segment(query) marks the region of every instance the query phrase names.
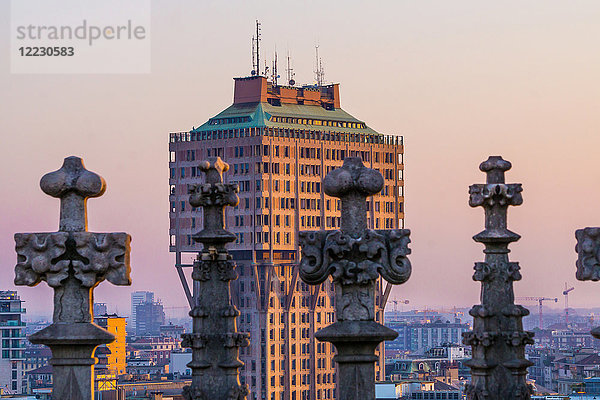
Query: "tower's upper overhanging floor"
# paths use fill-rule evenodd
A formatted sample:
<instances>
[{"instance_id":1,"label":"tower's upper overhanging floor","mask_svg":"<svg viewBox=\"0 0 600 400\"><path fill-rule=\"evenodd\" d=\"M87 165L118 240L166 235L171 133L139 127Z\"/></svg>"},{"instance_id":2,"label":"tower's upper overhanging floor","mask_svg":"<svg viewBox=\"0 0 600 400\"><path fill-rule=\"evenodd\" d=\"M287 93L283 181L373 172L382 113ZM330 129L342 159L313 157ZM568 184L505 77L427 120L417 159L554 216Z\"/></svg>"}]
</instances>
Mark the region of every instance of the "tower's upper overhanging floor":
<instances>
[{"instance_id":1,"label":"tower's upper overhanging floor","mask_svg":"<svg viewBox=\"0 0 600 400\"><path fill-rule=\"evenodd\" d=\"M340 107L339 84L335 84L320 86L302 86L304 87L274 85L261 75L243 78L235 78L234 100L233 104L192 131L196 133L218 129L237 129L257 127L265 127L294 129L333 130L342 133L352 133L377 136L381 134L367 126L365 122L361 121L349 114Z\"/></svg>"}]
</instances>

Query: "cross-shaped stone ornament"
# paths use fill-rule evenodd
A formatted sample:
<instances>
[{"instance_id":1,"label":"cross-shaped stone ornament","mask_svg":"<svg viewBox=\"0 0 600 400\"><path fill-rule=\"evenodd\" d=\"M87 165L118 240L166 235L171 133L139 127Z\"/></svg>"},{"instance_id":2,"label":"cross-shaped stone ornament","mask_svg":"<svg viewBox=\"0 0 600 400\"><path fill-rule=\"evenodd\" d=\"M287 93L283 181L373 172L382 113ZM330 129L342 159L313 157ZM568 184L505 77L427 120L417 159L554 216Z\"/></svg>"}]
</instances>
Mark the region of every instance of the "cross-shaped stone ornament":
<instances>
[{"instance_id":1,"label":"cross-shaped stone ornament","mask_svg":"<svg viewBox=\"0 0 600 400\"><path fill-rule=\"evenodd\" d=\"M398 333L375 322L375 294L376 282L380 275L392 284L402 284L410 278L411 266L407 256L411 252L408 247L410 231L406 229L380 230L367 229L367 198L381 191L384 185L383 177L378 171L364 167L360 158L346 158L342 167L334 170L325 177L323 185L326 194L341 199L341 229L334 231L300 231L300 243L302 254L299 272L301 278L307 283L315 285L322 284L331 274L335 287L337 322L315 333L318 340L332 342L339 352L335 359L339 366L340 400L361 399L374 399L375 376L374 371L375 349L382 341L394 339Z\"/></svg>"},{"instance_id":2,"label":"cross-shaped stone ornament","mask_svg":"<svg viewBox=\"0 0 600 400\"><path fill-rule=\"evenodd\" d=\"M29 337L31 343L48 345L52 349L53 383L53 397L63 399L91 400L93 395L93 366L97 361L92 355L97 345L111 343L115 339L113 335L93 323L93 288L105 279L116 285L130 285L130 236L125 233L95 233L87 231L87 220L86 203L88 198L102 196L106 187L105 181L98 175L85 169L82 160L77 157L67 157L59 170L45 175L40 183L41 188L46 194L61 199L59 231L51 233L15 233L17 260L15 271L15 285L35 286L43 280L54 289L54 303L53 324Z\"/></svg>"}]
</instances>

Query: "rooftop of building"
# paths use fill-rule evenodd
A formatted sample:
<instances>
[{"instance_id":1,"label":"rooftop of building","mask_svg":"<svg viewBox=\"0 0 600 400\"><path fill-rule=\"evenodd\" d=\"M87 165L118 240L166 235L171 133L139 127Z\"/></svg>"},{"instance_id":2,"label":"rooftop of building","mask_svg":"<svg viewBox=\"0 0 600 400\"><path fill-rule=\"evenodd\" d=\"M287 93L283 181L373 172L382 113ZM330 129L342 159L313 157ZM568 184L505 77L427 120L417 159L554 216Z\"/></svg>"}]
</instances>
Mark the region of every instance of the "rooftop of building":
<instances>
[{"instance_id":1,"label":"rooftop of building","mask_svg":"<svg viewBox=\"0 0 600 400\"><path fill-rule=\"evenodd\" d=\"M110 314L106 313L108 314L95 315L94 318L95 319L112 319L119 318L123 319L127 317L120 316L115 313Z\"/></svg>"},{"instance_id":2,"label":"rooftop of building","mask_svg":"<svg viewBox=\"0 0 600 400\"><path fill-rule=\"evenodd\" d=\"M193 132L199 132L217 129L237 129L257 127L297 129L301 128L317 130L334 130L344 133L357 133L377 135L378 133L359 120L340 108L329 110L317 105L282 104L277 106L268 103L255 102L251 103L233 104L200 126L194 129Z\"/></svg>"},{"instance_id":3,"label":"rooftop of building","mask_svg":"<svg viewBox=\"0 0 600 400\"><path fill-rule=\"evenodd\" d=\"M16 291L12 291L8 290L10 291L0 291L0 300L20 300L20 298L17 293Z\"/></svg>"},{"instance_id":4,"label":"rooftop of building","mask_svg":"<svg viewBox=\"0 0 600 400\"><path fill-rule=\"evenodd\" d=\"M26 375L30 375L47 374L51 374L52 372L52 365L46 365L41 367L40 367L26 372Z\"/></svg>"},{"instance_id":5,"label":"rooftop of building","mask_svg":"<svg viewBox=\"0 0 600 400\"><path fill-rule=\"evenodd\" d=\"M206 133L224 132L230 133L254 128L261 128L256 132L252 129L252 135L270 135L269 131L284 132L294 138L299 131L330 133L334 136L314 138L320 140L355 141L369 143L379 143L402 144L399 136L382 134L369 127L366 123L354 117L342 109L340 103L339 84L316 86L287 86L275 85L262 75L243 78L234 78L235 84L233 104L204 123L188 132L171 133L172 142L218 139L226 138Z\"/></svg>"},{"instance_id":6,"label":"rooftop of building","mask_svg":"<svg viewBox=\"0 0 600 400\"><path fill-rule=\"evenodd\" d=\"M434 383L434 390L437 391L454 391L459 390L457 387L450 385L438 380L435 380Z\"/></svg>"}]
</instances>

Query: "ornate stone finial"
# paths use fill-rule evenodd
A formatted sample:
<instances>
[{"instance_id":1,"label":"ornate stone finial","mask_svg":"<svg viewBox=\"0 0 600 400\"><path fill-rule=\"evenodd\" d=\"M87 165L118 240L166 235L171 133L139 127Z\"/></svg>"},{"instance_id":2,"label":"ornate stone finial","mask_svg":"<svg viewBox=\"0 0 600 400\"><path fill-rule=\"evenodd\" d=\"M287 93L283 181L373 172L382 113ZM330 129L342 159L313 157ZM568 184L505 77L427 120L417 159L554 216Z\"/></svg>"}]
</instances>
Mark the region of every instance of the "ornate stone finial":
<instances>
[{"instance_id":1,"label":"ornate stone finial","mask_svg":"<svg viewBox=\"0 0 600 400\"><path fill-rule=\"evenodd\" d=\"M53 324L29 337L31 343L48 345L52 351L53 357L50 362L53 366L53 396L57 398L91 400L93 396L92 378L93 366L96 361L92 356L96 346L114 341L114 335L92 323L93 288L105 279L116 285L130 285L130 236L125 233L97 233L87 232L87 221L86 204L87 198L100 196L104 193L106 185L100 176L85 169L82 159L68 156L60 170L45 175L39 184L46 194L60 199L61 205L59 231L52 233L15 233L17 260L15 271L15 284L33 286L44 280L54 289L54 303Z\"/></svg>"},{"instance_id":2,"label":"ornate stone finial","mask_svg":"<svg viewBox=\"0 0 600 400\"><path fill-rule=\"evenodd\" d=\"M533 364L525 358L525 345L533 343L533 333L524 331L522 325L522 317L529 314L528 310L514 303L513 281L521 279L520 268L517 262L510 262L508 258L508 245L519 239L519 235L507 229L507 207L522 204L521 184L505 184L504 172L511 168L511 164L498 156L492 156L480 165L480 170L487 174L487 184L476 184L471 186L469 204L473 207L482 206L485 211L485 230L474 236L474 240L485 245L485 262L475 262L473 279L482 283L481 300L482 304L473 306L469 313L474 319L473 331L462 334L464 344L472 346L473 358L466 363L472 370L472 380L466 391L468 400L530 399L531 391L526 382L527 367Z\"/></svg>"},{"instance_id":3,"label":"ornate stone finial","mask_svg":"<svg viewBox=\"0 0 600 400\"><path fill-rule=\"evenodd\" d=\"M300 231L300 244L302 251L299 274L304 282L315 285L322 283L331 275L335 286L337 322L315 333L318 340L334 343L339 354L334 358L339 366L339 400L375 398L375 381L374 364L377 360L375 349L382 341L394 339L398 333L375 322L375 285L380 275L392 284L402 284L410 278L411 266L407 256L410 252L408 247L410 231L405 229L387 230L367 230L366 198L382 190L384 182L380 172L364 167L359 158L346 158L341 168L334 170L325 177L323 184L325 193L341 199L341 229L334 231Z\"/></svg>"},{"instance_id":4,"label":"ornate stone finial","mask_svg":"<svg viewBox=\"0 0 600 400\"><path fill-rule=\"evenodd\" d=\"M239 202L237 185L222 183L222 173L227 171L229 166L218 157L200 163L200 168L206 175L206 183L198 185L189 185L190 203L193 207L203 206L204 228L193 236L194 240L203 244L203 249L193 267L192 277L195 282L194 289L194 308L189 312L193 320L193 333L183 335L182 346L192 348L192 360L188 365L192 371L192 384L184 389L184 399L189 400L220 399L245 400L248 393L247 385L240 385L238 369L244 364L239 360L239 348L249 346L248 334L237 332L236 317L240 314L233 302L231 296L230 281L237 279L234 262L224 246L235 239L235 235L224 229L224 210L226 206L236 206Z\"/></svg>"},{"instance_id":5,"label":"ornate stone finial","mask_svg":"<svg viewBox=\"0 0 600 400\"><path fill-rule=\"evenodd\" d=\"M58 170L47 174L43 176L40 182L40 186L44 193L61 200L60 222L59 231L70 232L84 231L87 230L87 221L86 204L87 198L100 196L105 192L106 184L103 178L85 168L81 159L77 157L72 156L65 159L62 167Z\"/></svg>"},{"instance_id":6,"label":"ornate stone finial","mask_svg":"<svg viewBox=\"0 0 600 400\"><path fill-rule=\"evenodd\" d=\"M237 194L239 190L237 185L229 184L224 184L222 180L222 173L229 170L229 165L219 157L200 162L199 168L206 174L206 179L204 184L192 185L187 186L190 194L189 202L194 207L203 207L204 217L204 229L194 235L193 239L206 245L214 244L222 246L226 243L231 242L235 240L235 235L229 232L224 229L224 208L227 206L235 206L240 202Z\"/></svg>"},{"instance_id":7,"label":"ornate stone finial","mask_svg":"<svg viewBox=\"0 0 600 400\"><path fill-rule=\"evenodd\" d=\"M578 255L576 263L576 279L582 281L596 281L600 280L600 228L596 227L585 227L587 228L577 230L575 233L577 243L575 249ZM591 330L591 335L600 340L600 327L596 327Z\"/></svg>"}]
</instances>

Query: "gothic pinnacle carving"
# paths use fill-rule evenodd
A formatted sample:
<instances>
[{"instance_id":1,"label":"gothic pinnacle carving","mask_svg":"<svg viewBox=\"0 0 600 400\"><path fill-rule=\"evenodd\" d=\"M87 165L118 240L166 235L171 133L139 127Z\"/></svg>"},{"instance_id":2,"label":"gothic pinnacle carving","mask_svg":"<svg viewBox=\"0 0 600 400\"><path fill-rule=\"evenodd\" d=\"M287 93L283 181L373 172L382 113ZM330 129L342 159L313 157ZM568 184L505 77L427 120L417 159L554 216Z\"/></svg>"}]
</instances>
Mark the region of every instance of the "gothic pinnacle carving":
<instances>
[{"instance_id":1,"label":"gothic pinnacle carving","mask_svg":"<svg viewBox=\"0 0 600 400\"><path fill-rule=\"evenodd\" d=\"M87 231L87 218L86 203L88 198L102 196L106 187L105 181L98 175L85 169L82 160L76 157L67 157L59 170L47 174L41 179L40 186L46 194L60 199L60 216L59 231L51 233L15 233L17 260L15 271L15 285L35 286L43 280L54 289L54 305L53 324L29 337L32 343L48 345L52 349L53 381L53 397L68 400L93 400L92 373L96 360L92 356L96 346L114 341L114 336L93 323L92 303L93 299L93 288L106 279L116 285L130 285L130 236L125 233L95 233Z\"/></svg>"},{"instance_id":2,"label":"gothic pinnacle carving","mask_svg":"<svg viewBox=\"0 0 600 400\"><path fill-rule=\"evenodd\" d=\"M338 353L335 359L339 367L339 400L362 399L375 399L375 384L374 363L377 359L375 349L382 341L394 339L398 333L375 322L375 283L380 276L394 284L402 284L410 278L411 266L407 256L410 252L408 247L410 231L405 229L385 230L367 230L367 198L381 191L385 182L378 171L364 167L359 158L345 158L342 167L334 170L325 177L323 185L326 194L341 199L341 229L334 231L305 231L298 234L302 255L299 270L300 278L308 284L321 284L331 275L335 286L337 322L315 333L318 340L334 343Z\"/></svg>"},{"instance_id":3,"label":"gothic pinnacle carving","mask_svg":"<svg viewBox=\"0 0 600 400\"><path fill-rule=\"evenodd\" d=\"M472 346L473 358L466 363L472 370L472 380L466 391L468 400L479 400L530 399L531 391L526 382L527 367L533 364L525 358L525 346L533 343L533 333L523 331L521 318L529 313L525 308L514 304L513 282L521 279L519 263L508 261L509 244L519 239L519 235L507 229L507 207L522 204L521 184L505 184L504 172L511 168L511 164L497 156L492 156L480 165L480 170L487 174L487 184L474 184L469 189L470 197L469 204L473 207L482 206L485 211L485 230L474 236L474 240L485 245L485 262L475 262L473 280L480 281L482 286L481 297L482 304L473 306L470 312L474 319L473 331L463 333L463 344Z\"/></svg>"},{"instance_id":4,"label":"gothic pinnacle carving","mask_svg":"<svg viewBox=\"0 0 600 400\"><path fill-rule=\"evenodd\" d=\"M203 206L204 228L193 236L194 240L203 244L203 248L193 267L192 278L199 286L194 295L194 308L189 312L193 320L193 333L183 335L182 346L192 348L192 360L188 365L192 371L192 381L191 386L186 387L183 394L186 400L214 400L218 399L237 400L245 400L248 393L247 387L240 384L238 369L244 364L239 360L239 348L248 346L248 334L237 332L236 320L239 312L232 302L230 285L230 281L237 279L234 262L224 246L235 239L235 235L224 229L224 207L238 205L237 185L226 184L222 183L222 173L227 171L229 166L217 157L200 163L200 168L205 174L207 183L189 186L190 204L195 207Z\"/></svg>"}]
</instances>

